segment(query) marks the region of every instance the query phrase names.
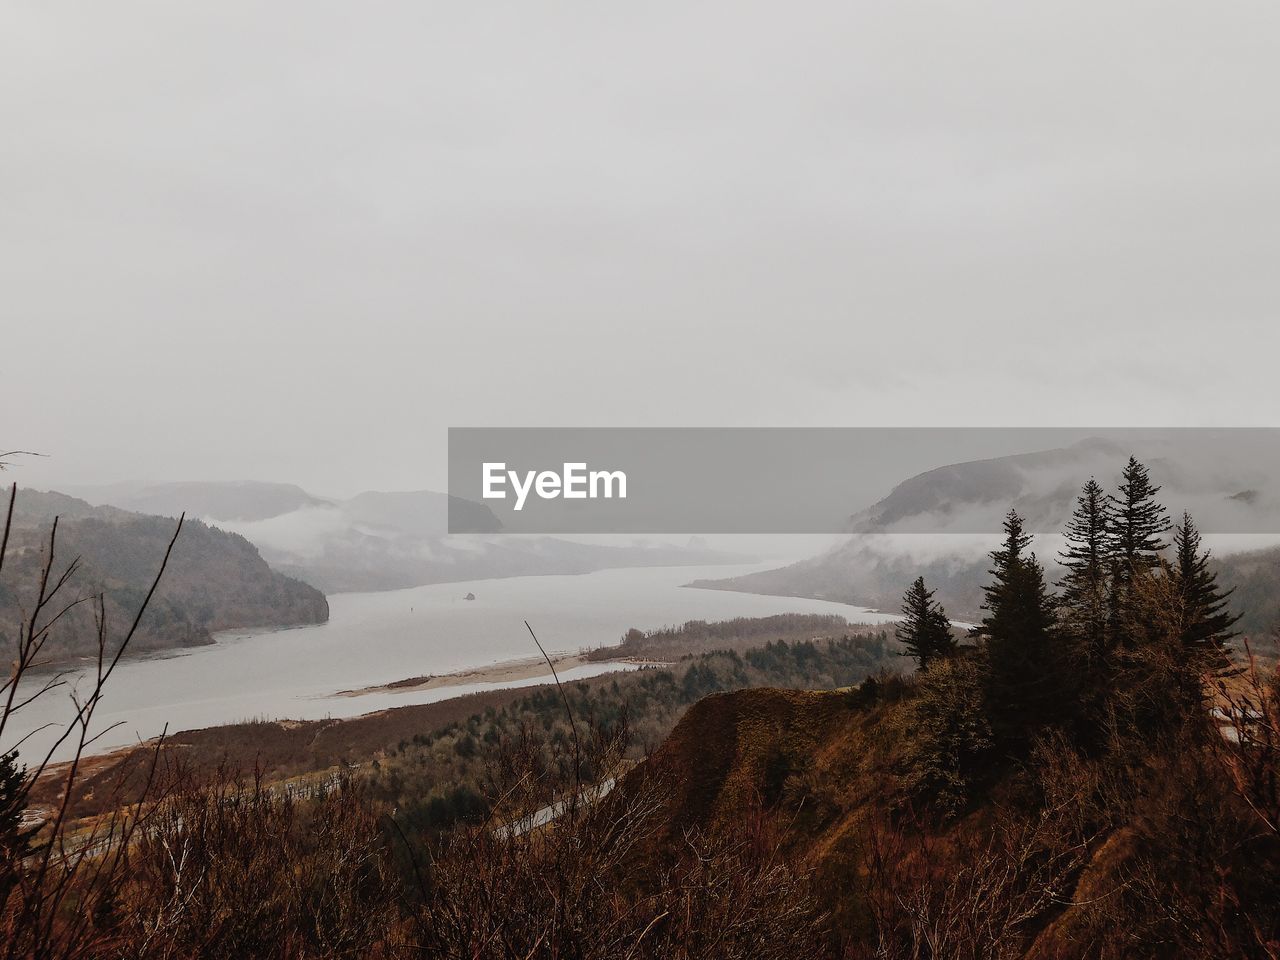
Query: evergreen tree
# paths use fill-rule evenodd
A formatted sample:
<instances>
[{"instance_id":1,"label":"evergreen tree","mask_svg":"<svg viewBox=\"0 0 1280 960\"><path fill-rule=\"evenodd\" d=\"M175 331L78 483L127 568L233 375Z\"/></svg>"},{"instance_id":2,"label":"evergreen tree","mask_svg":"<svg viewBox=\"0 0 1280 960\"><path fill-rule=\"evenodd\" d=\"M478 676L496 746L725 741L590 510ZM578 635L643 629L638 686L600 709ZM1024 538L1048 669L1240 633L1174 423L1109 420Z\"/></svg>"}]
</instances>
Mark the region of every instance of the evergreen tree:
<instances>
[{"instance_id":1,"label":"evergreen tree","mask_svg":"<svg viewBox=\"0 0 1280 960\"><path fill-rule=\"evenodd\" d=\"M1239 634L1231 629L1241 617L1227 610L1228 600L1233 590L1224 591L1218 586L1216 573L1209 569L1209 552L1200 550L1201 536L1190 515L1185 512L1174 536L1175 557L1170 574L1182 605L1181 643L1192 668L1222 671L1229 666L1228 641Z\"/></svg>"},{"instance_id":2,"label":"evergreen tree","mask_svg":"<svg viewBox=\"0 0 1280 960\"><path fill-rule=\"evenodd\" d=\"M1131 649L1141 645L1140 639L1131 628L1141 615L1140 603L1133 595L1133 579L1154 570L1160 566L1159 552L1166 546L1160 537L1170 529L1166 509L1154 498L1161 488L1151 483L1147 468L1131 456L1123 472L1118 496L1110 497L1109 544L1111 587L1108 603L1108 626L1109 642L1114 648Z\"/></svg>"},{"instance_id":3,"label":"evergreen tree","mask_svg":"<svg viewBox=\"0 0 1280 960\"><path fill-rule=\"evenodd\" d=\"M1111 557L1117 562L1119 576L1124 583L1133 571L1141 568L1150 569L1159 565L1159 555L1166 545L1160 537L1171 529L1166 509L1154 498L1162 487L1152 484L1147 468L1131 456L1123 472L1118 496L1110 498L1109 536Z\"/></svg>"},{"instance_id":4,"label":"evergreen tree","mask_svg":"<svg viewBox=\"0 0 1280 960\"><path fill-rule=\"evenodd\" d=\"M1083 487L1072 516L1064 532L1067 545L1059 560L1067 572L1059 583L1062 592L1061 605L1069 630L1081 643L1088 655L1096 657L1104 650L1108 616L1108 589L1110 504L1101 486L1092 477Z\"/></svg>"},{"instance_id":5,"label":"evergreen tree","mask_svg":"<svg viewBox=\"0 0 1280 960\"><path fill-rule=\"evenodd\" d=\"M989 665L989 687L992 704L1006 738L1020 740L1028 730L1059 719L1063 708L1074 699L1064 687L1069 679L1063 669L1063 653L1056 632L1056 600L1048 591L1043 569L1033 554L1023 555L1031 540L1018 513L1011 510L1004 523L1005 541L1001 548L992 553L992 582L985 590L984 608L988 611L976 633L985 638Z\"/></svg>"},{"instance_id":6,"label":"evergreen tree","mask_svg":"<svg viewBox=\"0 0 1280 960\"><path fill-rule=\"evenodd\" d=\"M31 852L31 842L37 828L23 826L22 820L27 794L27 776L24 768L18 766L16 750L6 754L0 754L0 905L4 904L18 879L17 869L22 862Z\"/></svg>"},{"instance_id":7,"label":"evergreen tree","mask_svg":"<svg viewBox=\"0 0 1280 960\"><path fill-rule=\"evenodd\" d=\"M949 656L955 652L957 643L951 631L950 622L941 606L932 600L935 591L926 589L923 577L917 577L904 596L902 607L904 619L896 628L896 635L906 648L904 655L916 658L921 671L927 671L930 663Z\"/></svg>"},{"instance_id":8,"label":"evergreen tree","mask_svg":"<svg viewBox=\"0 0 1280 960\"><path fill-rule=\"evenodd\" d=\"M1065 710L1075 699L1074 680L1066 669L1065 654L1056 629L1056 598L1049 594L1042 567L1032 554L1019 560L1011 569L1005 594L992 620L992 630L987 641L993 708L1005 721L1005 732L1020 740L1028 729L1062 720Z\"/></svg>"},{"instance_id":9,"label":"evergreen tree","mask_svg":"<svg viewBox=\"0 0 1280 960\"><path fill-rule=\"evenodd\" d=\"M992 618L993 626L988 645L992 652L1016 652L1046 644L1054 632L1056 617L1056 598L1049 593L1042 568L1034 553L1019 560L1011 570L1007 588L999 607Z\"/></svg>"},{"instance_id":10,"label":"evergreen tree","mask_svg":"<svg viewBox=\"0 0 1280 960\"><path fill-rule=\"evenodd\" d=\"M1032 537L1024 532L1024 522L1016 510L1011 509L1006 516L1003 526L1005 539L1001 547L989 554L994 566L988 571L993 580L984 589L984 601L981 608L988 612L974 632L975 635L990 638L994 631L1000 630L1005 614L1011 582L1016 578L1018 568L1023 561L1023 552L1031 543Z\"/></svg>"}]
</instances>

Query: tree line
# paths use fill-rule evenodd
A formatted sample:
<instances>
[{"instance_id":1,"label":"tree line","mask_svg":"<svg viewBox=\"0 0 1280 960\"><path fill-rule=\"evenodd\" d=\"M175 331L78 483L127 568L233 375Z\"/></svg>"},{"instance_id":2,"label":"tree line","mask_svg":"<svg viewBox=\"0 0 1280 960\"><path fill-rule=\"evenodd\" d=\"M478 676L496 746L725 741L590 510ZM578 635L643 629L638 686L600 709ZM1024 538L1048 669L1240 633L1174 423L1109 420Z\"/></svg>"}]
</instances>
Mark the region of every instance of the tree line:
<instances>
[{"instance_id":1,"label":"tree line","mask_svg":"<svg viewBox=\"0 0 1280 960\"><path fill-rule=\"evenodd\" d=\"M1118 722L1135 732L1149 732L1187 717L1206 697L1205 677L1221 679L1232 670L1229 648L1238 616L1227 609L1230 592L1219 585L1193 518L1185 512L1175 526L1145 465L1130 457L1115 493L1109 493L1093 478L1084 484L1064 532L1065 546L1058 558L1065 573L1051 590L1022 517L1012 508L1004 519L1001 545L989 554L991 565L982 605L984 616L962 645L947 616L921 576L906 591L896 635L924 675L943 667L951 676L962 672L981 687L982 709L996 739L1007 746L1029 743L1039 731L1052 727L1068 730L1082 742L1096 741Z\"/></svg>"}]
</instances>

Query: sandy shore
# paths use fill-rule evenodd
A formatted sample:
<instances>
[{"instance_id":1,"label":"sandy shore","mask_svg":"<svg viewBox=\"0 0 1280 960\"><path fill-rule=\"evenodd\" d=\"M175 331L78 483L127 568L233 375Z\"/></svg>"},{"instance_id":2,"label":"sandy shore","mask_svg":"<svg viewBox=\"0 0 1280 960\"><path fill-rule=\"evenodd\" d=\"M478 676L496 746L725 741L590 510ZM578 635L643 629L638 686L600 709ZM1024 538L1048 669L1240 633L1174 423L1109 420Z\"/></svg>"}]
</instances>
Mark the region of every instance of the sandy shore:
<instances>
[{"instance_id":1,"label":"sandy shore","mask_svg":"<svg viewBox=\"0 0 1280 960\"><path fill-rule=\"evenodd\" d=\"M382 692L405 692L418 691L477 683L504 683L542 677L550 679L552 674L545 659L539 658L527 658L496 663L488 666L441 674L414 677L383 684L342 691L336 695L353 697ZM559 655L551 658L556 671L561 673L596 661L588 661L583 655Z\"/></svg>"}]
</instances>

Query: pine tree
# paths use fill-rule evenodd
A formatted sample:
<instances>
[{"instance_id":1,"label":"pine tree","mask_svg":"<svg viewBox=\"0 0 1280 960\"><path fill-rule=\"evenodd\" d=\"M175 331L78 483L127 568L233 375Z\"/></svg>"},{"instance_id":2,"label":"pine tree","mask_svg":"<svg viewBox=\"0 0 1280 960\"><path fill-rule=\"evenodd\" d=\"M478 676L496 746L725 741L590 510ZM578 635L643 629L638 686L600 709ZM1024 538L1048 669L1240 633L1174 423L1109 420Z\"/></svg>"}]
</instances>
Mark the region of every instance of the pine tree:
<instances>
[{"instance_id":1,"label":"pine tree","mask_svg":"<svg viewBox=\"0 0 1280 960\"><path fill-rule=\"evenodd\" d=\"M1056 617L1056 598L1049 593L1043 570L1034 553L1022 559L1012 568L1004 598L995 616L995 629L991 636L989 645L993 652L1009 650L1021 651L1030 646L1038 646L1046 643L1054 632Z\"/></svg>"},{"instance_id":2,"label":"pine tree","mask_svg":"<svg viewBox=\"0 0 1280 960\"><path fill-rule=\"evenodd\" d=\"M1110 498L1109 544L1111 587L1108 602L1108 625L1109 643L1114 647L1131 649L1139 645L1138 640L1125 625L1134 623L1140 615L1132 590L1133 579L1160 566L1159 554L1166 546L1160 537L1170 529L1167 510L1154 498L1161 488L1151 483L1147 468L1131 456L1123 472L1118 496Z\"/></svg>"},{"instance_id":3,"label":"pine tree","mask_svg":"<svg viewBox=\"0 0 1280 960\"><path fill-rule=\"evenodd\" d=\"M1063 654L1056 631L1056 599L1049 593L1042 568L1034 554L1023 555L1031 541L1021 517L1012 509L1004 521L1005 543L991 554L993 582L985 589L984 609L988 611L976 633L985 638L989 667L989 682L993 709L998 715L1006 738L1022 739L1028 729L1059 719L1063 707L1074 699L1063 688L1068 679L1063 670Z\"/></svg>"},{"instance_id":4,"label":"pine tree","mask_svg":"<svg viewBox=\"0 0 1280 960\"><path fill-rule=\"evenodd\" d=\"M921 671L927 671L930 663L949 656L955 652L957 643L951 632L950 622L941 606L932 601L935 592L926 588L923 577L917 577L904 596L902 607L904 619L896 628L896 635L906 648L904 655L916 658Z\"/></svg>"},{"instance_id":5,"label":"pine tree","mask_svg":"<svg viewBox=\"0 0 1280 960\"><path fill-rule=\"evenodd\" d=\"M1014 739L1020 739L1027 730L1063 719L1065 709L1075 700L1074 680L1065 668L1065 654L1056 629L1056 598L1049 594L1042 567L1032 554L1019 560L1011 570L1006 594L994 621L994 628L987 642L992 684L993 706L1006 720L1006 733L1011 722Z\"/></svg>"},{"instance_id":6,"label":"pine tree","mask_svg":"<svg viewBox=\"0 0 1280 960\"><path fill-rule=\"evenodd\" d=\"M989 554L993 564L989 572L993 579L984 589L984 601L981 608L988 612L974 632L975 635L991 638L993 630L999 630L1004 616L1011 581L1015 578L1017 569L1023 561L1023 553L1032 541L1032 537L1024 532L1024 522L1016 510L1011 509L1006 516L1003 526L1005 538L1001 548Z\"/></svg>"},{"instance_id":7,"label":"pine tree","mask_svg":"<svg viewBox=\"0 0 1280 960\"><path fill-rule=\"evenodd\" d=\"M0 754L0 905L4 904L18 879L17 867L31 852L31 842L37 827L23 827L23 817L28 783L25 769L18 765L16 750L5 754Z\"/></svg>"},{"instance_id":8,"label":"pine tree","mask_svg":"<svg viewBox=\"0 0 1280 960\"><path fill-rule=\"evenodd\" d=\"M1058 585L1062 589L1061 604L1070 631L1082 644L1088 655L1097 657L1105 647L1108 612L1108 568L1110 504L1102 488L1092 477L1083 487L1072 516L1064 532L1067 548L1058 558L1067 572Z\"/></svg>"},{"instance_id":9,"label":"pine tree","mask_svg":"<svg viewBox=\"0 0 1280 960\"><path fill-rule=\"evenodd\" d=\"M1191 666L1220 672L1229 666L1228 642L1238 634L1231 629L1241 617L1228 611L1228 601L1233 590L1222 591L1217 582L1217 574L1208 568L1209 551L1201 552L1201 536L1191 516L1184 512L1182 521L1175 530L1174 545L1176 554L1170 573L1182 605L1181 643Z\"/></svg>"},{"instance_id":10,"label":"pine tree","mask_svg":"<svg viewBox=\"0 0 1280 960\"><path fill-rule=\"evenodd\" d=\"M1162 488L1151 483L1147 468L1131 456L1123 472L1118 496L1110 498L1109 536L1111 557L1118 563L1120 577L1124 580L1134 571L1140 568L1150 569L1159 565L1159 555L1166 545L1160 537L1171 529L1166 509L1154 497Z\"/></svg>"}]
</instances>

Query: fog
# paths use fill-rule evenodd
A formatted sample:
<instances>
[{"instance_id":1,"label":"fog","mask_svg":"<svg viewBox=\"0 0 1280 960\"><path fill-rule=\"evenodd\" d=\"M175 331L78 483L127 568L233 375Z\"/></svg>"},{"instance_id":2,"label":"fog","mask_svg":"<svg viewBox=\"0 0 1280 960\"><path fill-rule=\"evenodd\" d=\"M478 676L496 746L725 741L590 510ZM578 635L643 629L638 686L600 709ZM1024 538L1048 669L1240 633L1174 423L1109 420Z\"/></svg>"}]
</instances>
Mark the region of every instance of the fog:
<instances>
[{"instance_id":1,"label":"fog","mask_svg":"<svg viewBox=\"0 0 1280 960\"><path fill-rule=\"evenodd\" d=\"M0 11L0 178L6 193L0 235L0 445L49 455L20 461L8 475L28 487L191 478L292 480L323 496L443 486L448 425L1267 425L1274 417L1276 222L1280 222L1277 7L1263 3L860 3L443 4L11 2Z\"/></svg>"}]
</instances>

